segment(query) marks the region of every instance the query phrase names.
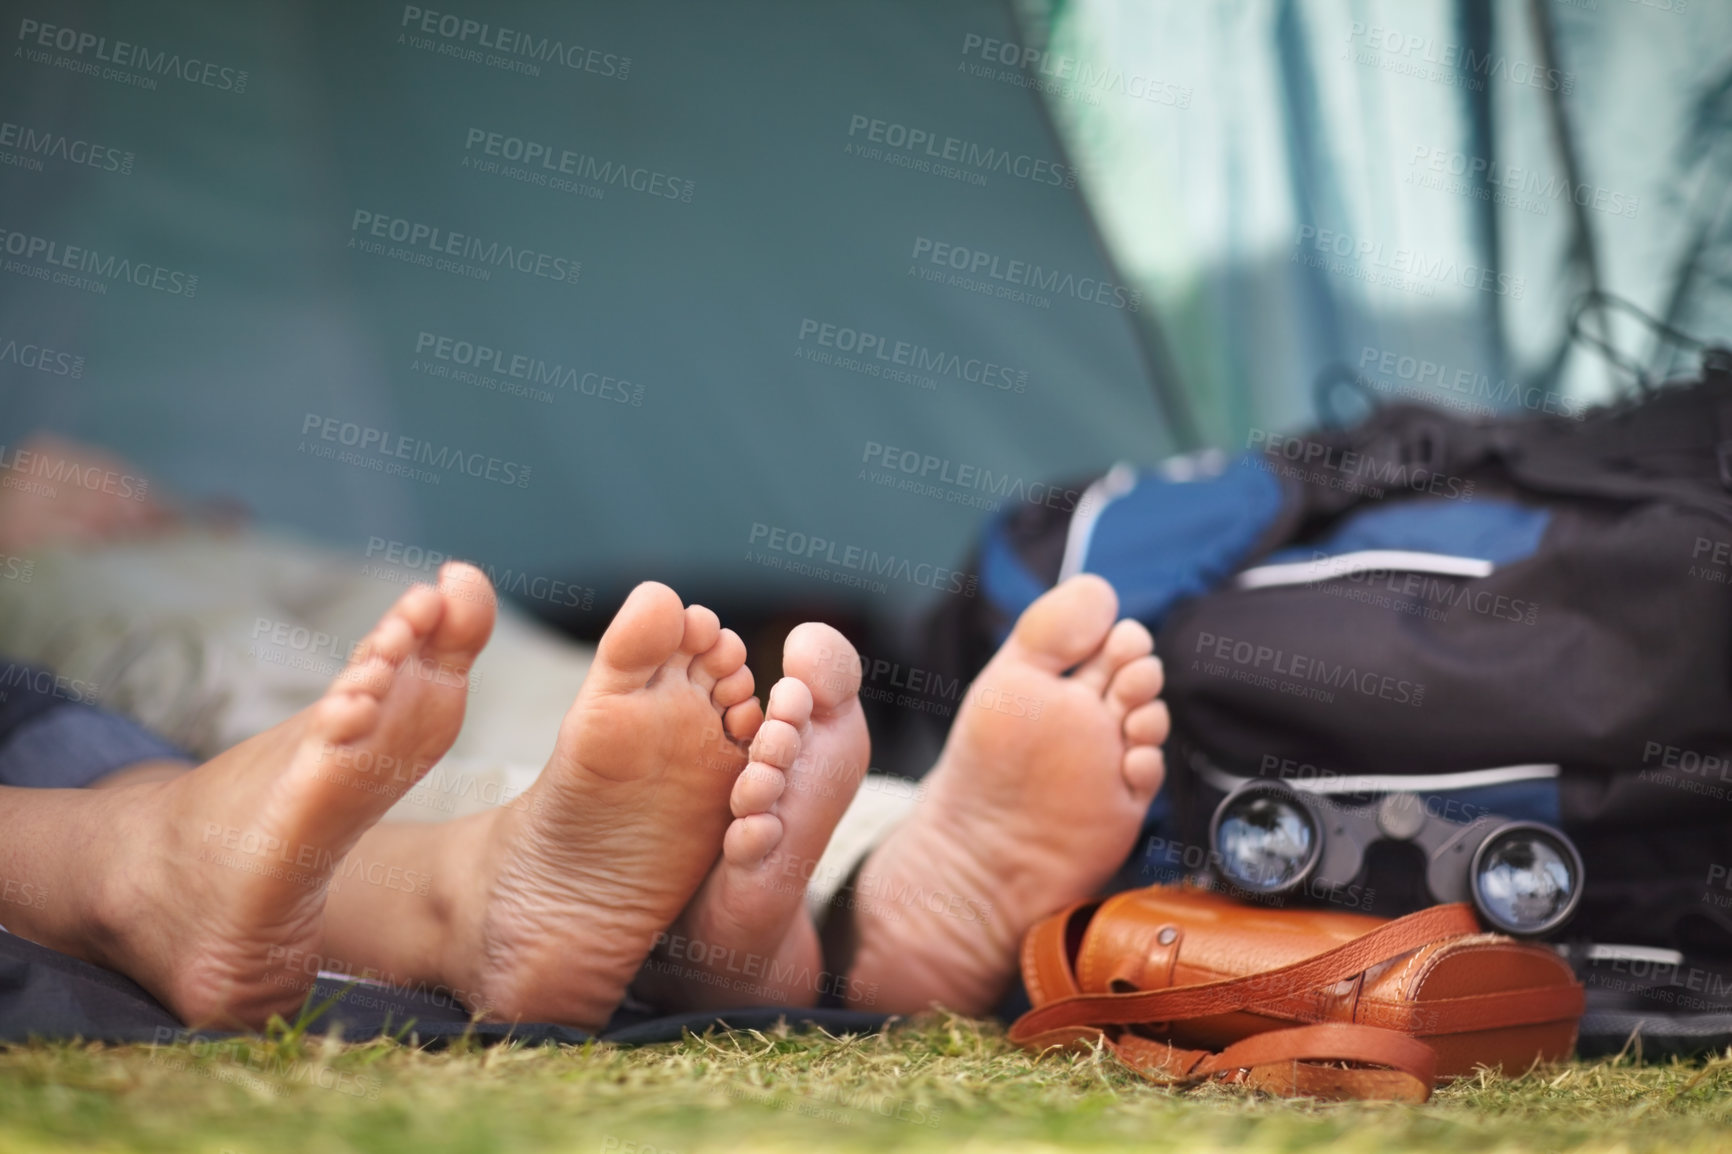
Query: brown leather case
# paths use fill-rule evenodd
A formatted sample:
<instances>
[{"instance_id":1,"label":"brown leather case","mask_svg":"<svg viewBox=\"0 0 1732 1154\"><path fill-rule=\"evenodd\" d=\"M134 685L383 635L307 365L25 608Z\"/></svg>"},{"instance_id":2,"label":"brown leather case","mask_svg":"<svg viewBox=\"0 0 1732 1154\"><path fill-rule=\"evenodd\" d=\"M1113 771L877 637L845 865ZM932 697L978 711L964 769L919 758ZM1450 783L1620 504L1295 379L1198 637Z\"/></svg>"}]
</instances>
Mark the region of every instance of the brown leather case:
<instances>
[{"instance_id":1,"label":"brown leather case","mask_svg":"<svg viewBox=\"0 0 1732 1154\"><path fill-rule=\"evenodd\" d=\"M1392 921L1349 913L1257 907L1196 888L1156 886L1073 907L1035 926L1024 943L1023 974L1034 1008L1012 1027L1011 1039L1035 1049L1103 1041L1138 1071L1165 1084L1187 1084L1211 1078L1242 1082L1280 1093L1328 1097L1426 1098L1436 1080L1464 1075L1481 1065L1518 1072L1536 1062L1566 1058L1573 1049L1584 996L1569 966L1552 950L1481 931L1470 906L1448 904Z\"/></svg>"}]
</instances>

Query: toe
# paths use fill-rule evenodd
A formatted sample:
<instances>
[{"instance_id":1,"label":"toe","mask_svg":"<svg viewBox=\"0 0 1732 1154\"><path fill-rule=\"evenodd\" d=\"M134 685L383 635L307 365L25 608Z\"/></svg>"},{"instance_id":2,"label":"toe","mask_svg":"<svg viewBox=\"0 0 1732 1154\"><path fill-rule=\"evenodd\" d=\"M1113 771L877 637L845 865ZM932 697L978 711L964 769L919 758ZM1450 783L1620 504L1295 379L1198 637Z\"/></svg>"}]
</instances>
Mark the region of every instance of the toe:
<instances>
[{"instance_id":1,"label":"toe","mask_svg":"<svg viewBox=\"0 0 1732 1154\"><path fill-rule=\"evenodd\" d=\"M750 755L752 763L760 763L778 770L786 770L792 767L799 752L800 742L800 730L795 725L774 716L776 711L773 692L771 717L762 723L752 743Z\"/></svg>"},{"instance_id":2,"label":"toe","mask_svg":"<svg viewBox=\"0 0 1732 1154\"><path fill-rule=\"evenodd\" d=\"M341 745L355 742L373 731L382 712L382 705L377 696L365 693L330 693L316 702L308 716L308 735L316 740L331 744Z\"/></svg>"},{"instance_id":3,"label":"toe","mask_svg":"<svg viewBox=\"0 0 1732 1154\"><path fill-rule=\"evenodd\" d=\"M449 562L441 568L437 591L443 602L443 612L427 643L427 656L465 671L488 641L494 626L496 611L496 597L490 582L484 572L475 566L460 562Z\"/></svg>"},{"instance_id":4,"label":"toe","mask_svg":"<svg viewBox=\"0 0 1732 1154\"><path fill-rule=\"evenodd\" d=\"M1128 663L1151 653L1153 649L1153 640L1147 628L1137 621L1127 618L1114 624L1100 650L1081 665L1073 675L1074 679L1097 692L1104 692L1115 674Z\"/></svg>"},{"instance_id":5,"label":"toe","mask_svg":"<svg viewBox=\"0 0 1732 1154\"><path fill-rule=\"evenodd\" d=\"M769 719L784 723L797 731L802 731L811 719L814 701L813 693L803 681L795 677L787 676L778 681L770 692L767 713Z\"/></svg>"},{"instance_id":6,"label":"toe","mask_svg":"<svg viewBox=\"0 0 1732 1154\"><path fill-rule=\"evenodd\" d=\"M395 681L396 673L401 663L376 652L371 655L351 662L337 677L327 692L327 696L358 695L382 699Z\"/></svg>"},{"instance_id":7,"label":"toe","mask_svg":"<svg viewBox=\"0 0 1732 1154\"><path fill-rule=\"evenodd\" d=\"M1128 745L1160 746L1166 741L1170 731L1170 719L1167 706L1163 701L1155 700L1138 707L1125 716L1124 735Z\"/></svg>"},{"instance_id":8,"label":"toe","mask_svg":"<svg viewBox=\"0 0 1732 1154\"><path fill-rule=\"evenodd\" d=\"M1125 781L1133 796L1140 801L1151 801L1162 785L1164 778L1164 759L1160 749L1152 746L1136 746L1126 751L1122 760L1122 771Z\"/></svg>"},{"instance_id":9,"label":"toe","mask_svg":"<svg viewBox=\"0 0 1732 1154\"><path fill-rule=\"evenodd\" d=\"M1119 716L1124 716L1155 699L1163 688L1164 672L1161 661L1151 654L1136 659L1122 666L1114 676L1106 694L1106 700Z\"/></svg>"},{"instance_id":10,"label":"toe","mask_svg":"<svg viewBox=\"0 0 1732 1154\"><path fill-rule=\"evenodd\" d=\"M746 655L746 645L732 629L719 629L715 642L693 660L689 672L692 681L707 690L712 690L724 678L736 672L744 666ZM692 611L688 609L688 621Z\"/></svg>"},{"instance_id":11,"label":"toe","mask_svg":"<svg viewBox=\"0 0 1732 1154\"><path fill-rule=\"evenodd\" d=\"M737 819L730 824L724 836L723 853L728 865L749 866L758 864L781 842L784 828L779 818L767 813L760 813Z\"/></svg>"},{"instance_id":12,"label":"toe","mask_svg":"<svg viewBox=\"0 0 1732 1154\"><path fill-rule=\"evenodd\" d=\"M724 711L742 703L755 692L755 679L749 667L743 666L716 682L711 694L711 700L714 705Z\"/></svg>"},{"instance_id":13,"label":"toe","mask_svg":"<svg viewBox=\"0 0 1732 1154\"><path fill-rule=\"evenodd\" d=\"M805 684L811 694L813 712L823 716L856 697L861 679L861 662L855 649L839 631L823 623L807 622L797 626L790 632L784 645L783 668L787 675Z\"/></svg>"},{"instance_id":14,"label":"toe","mask_svg":"<svg viewBox=\"0 0 1732 1154\"><path fill-rule=\"evenodd\" d=\"M600 640L589 677L611 692L622 692L641 687L680 649L687 625L684 607L673 590L659 583L645 582L633 590Z\"/></svg>"},{"instance_id":15,"label":"toe","mask_svg":"<svg viewBox=\"0 0 1732 1154\"><path fill-rule=\"evenodd\" d=\"M406 660L437 625L443 612L443 603L437 592L430 586L419 583L403 594L358 645L351 661L351 668L375 658L381 659L394 666Z\"/></svg>"},{"instance_id":16,"label":"toe","mask_svg":"<svg viewBox=\"0 0 1732 1154\"><path fill-rule=\"evenodd\" d=\"M736 818L769 811L780 797L787 784L786 774L774 766L761 762L754 761L745 768L736 780L730 798L730 810Z\"/></svg>"},{"instance_id":17,"label":"toe","mask_svg":"<svg viewBox=\"0 0 1732 1154\"><path fill-rule=\"evenodd\" d=\"M718 616L711 610L699 604L686 607L684 621L684 631L679 647L680 651L690 657L696 657L712 648L719 640L721 629Z\"/></svg>"},{"instance_id":18,"label":"toe","mask_svg":"<svg viewBox=\"0 0 1732 1154\"><path fill-rule=\"evenodd\" d=\"M380 627L387 625L394 619L407 626L412 636L411 645L429 637L441 622L444 612L444 601L436 588L423 583L418 583L405 592L381 620Z\"/></svg>"},{"instance_id":19,"label":"toe","mask_svg":"<svg viewBox=\"0 0 1732 1154\"><path fill-rule=\"evenodd\" d=\"M760 704L755 697L749 697L740 703L726 709L723 716L724 729L728 736L737 741L745 742L753 740L763 721L763 712Z\"/></svg>"},{"instance_id":20,"label":"toe","mask_svg":"<svg viewBox=\"0 0 1732 1154\"><path fill-rule=\"evenodd\" d=\"M1109 583L1095 574L1078 574L1047 592L1030 605L1019 618L1005 647L1033 664L1056 673L1069 669L1099 651L1117 617L1117 596Z\"/></svg>"}]
</instances>

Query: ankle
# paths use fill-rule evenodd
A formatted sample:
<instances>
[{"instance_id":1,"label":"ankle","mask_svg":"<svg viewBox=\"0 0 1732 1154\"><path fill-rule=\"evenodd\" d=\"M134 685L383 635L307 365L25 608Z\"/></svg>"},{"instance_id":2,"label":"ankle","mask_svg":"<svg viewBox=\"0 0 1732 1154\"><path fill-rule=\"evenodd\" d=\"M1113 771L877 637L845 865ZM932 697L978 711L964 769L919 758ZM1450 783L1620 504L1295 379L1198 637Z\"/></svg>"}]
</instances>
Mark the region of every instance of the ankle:
<instances>
[{"instance_id":1,"label":"ankle","mask_svg":"<svg viewBox=\"0 0 1732 1154\"><path fill-rule=\"evenodd\" d=\"M437 976L473 1008L482 993L480 987L486 966L483 957L489 896L487 880L492 877L499 856L497 846L507 835L503 810L493 809L429 827L440 838L439 867L435 872L427 907L439 940Z\"/></svg>"},{"instance_id":2,"label":"ankle","mask_svg":"<svg viewBox=\"0 0 1732 1154\"><path fill-rule=\"evenodd\" d=\"M965 1014L983 1012L995 1004L1013 975L1020 944L1015 913L1004 908L1006 895L1021 889L1015 871L993 870L971 853L972 837L964 821L941 821L939 806L920 813L879 847L860 872L851 901L855 952L849 969L850 987L876 988L889 1012L918 1012L936 1001Z\"/></svg>"},{"instance_id":3,"label":"ankle","mask_svg":"<svg viewBox=\"0 0 1732 1154\"><path fill-rule=\"evenodd\" d=\"M65 943L47 943L108 968L130 973L141 921L168 901L193 901L192 895L169 893L174 887L163 881L163 863L176 855L177 847L163 843L164 832L174 828L166 811L171 809L165 782L155 781L89 792L91 811L81 844L71 856L78 871L63 881L64 891L55 898L68 900L59 931Z\"/></svg>"}]
</instances>

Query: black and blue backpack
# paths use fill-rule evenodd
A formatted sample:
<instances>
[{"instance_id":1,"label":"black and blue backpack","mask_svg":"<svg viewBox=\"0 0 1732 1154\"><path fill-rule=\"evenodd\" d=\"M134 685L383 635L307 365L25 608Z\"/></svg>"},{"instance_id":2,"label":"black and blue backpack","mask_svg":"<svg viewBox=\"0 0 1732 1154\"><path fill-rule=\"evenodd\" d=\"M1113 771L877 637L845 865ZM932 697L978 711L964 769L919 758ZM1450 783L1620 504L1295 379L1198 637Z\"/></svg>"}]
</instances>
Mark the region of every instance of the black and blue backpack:
<instances>
[{"instance_id":1,"label":"black and blue backpack","mask_svg":"<svg viewBox=\"0 0 1732 1154\"><path fill-rule=\"evenodd\" d=\"M1570 935L1732 956L1732 469L1732 351L1708 349L1699 379L1671 383L1589 412L1469 418L1410 403L1379 408L1355 425L1259 439L1248 453L1195 453L1146 470L1123 465L1083 483L1074 511L1025 504L993 520L971 559L982 595L941 609L928 632L928 667L972 678L1031 600L1073 572L1097 572L1117 588L1124 613L1149 625L1164 661L1174 732L1166 751L1169 781L1149 814L1145 839L1122 879L1129 885L1170 879L1193 870L1209 841L1209 820L1222 796L1248 779L1275 778L1358 795L1404 790L1468 812L1493 813L1560 826L1581 849L1587 880ZM1426 903L1411 862L1377 861L1376 913L1398 914Z\"/></svg>"}]
</instances>

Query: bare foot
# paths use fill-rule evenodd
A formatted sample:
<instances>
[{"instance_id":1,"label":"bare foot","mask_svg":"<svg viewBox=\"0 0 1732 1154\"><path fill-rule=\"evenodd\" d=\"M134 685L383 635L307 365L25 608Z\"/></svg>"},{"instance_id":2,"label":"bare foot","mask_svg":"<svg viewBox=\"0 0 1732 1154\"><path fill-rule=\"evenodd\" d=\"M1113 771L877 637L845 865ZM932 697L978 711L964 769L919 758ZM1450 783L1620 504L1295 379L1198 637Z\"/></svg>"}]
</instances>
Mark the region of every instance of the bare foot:
<instances>
[{"instance_id":1,"label":"bare foot","mask_svg":"<svg viewBox=\"0 0 1732 1154\"><path fill-rule=\"evenodd\" d=\"M448 824L475 827L452 844L473 844L474 860L461 873L473 881L456 896L446 971L477 1008L498 1019L564 1022L595 1030L605 1024L661 933L688 903L718 856L729 820L727 798L746 759L745 745L762 722L742 641L705 607L685 607L666 585L646 583L634 590L600 641L593 666L559 733L554 753L536 784L514 805Z\"/></svg>"},{"instance_id":2,"label":"bare foot","mask_svg":"<svg viewBox=\"0 0 1732 1154\"><path fill-rule=\"evenodd\" d=\"M1105 580L1085 573L1047 592L1024 612L1008 639L970 688L927 785L925 802L868 858L853 887L854 953L848 990L881 989L880 1011L915 1012L936 1004L971 1015L988 1012L999 1002L1015 972L1022 938L1036 921L1096 891L1125 859L1165 773L1160 747L1170 727L1165 705L1156 699L1163 677L1147 629L1132 620L1117 621L1117 597Z\"/></svg>"},{"instance_id":3,"label":"bare foot","mask_svg":"<svg viewBox=\"0 0 1732 1154\"><path fill-rule=\"evenodd\" d=\"M92 887L97 912L92 940L45 941L129 974L189 1025L261 1027L274 1014L293 1016L313 978L287 959L320 949L327 886L358 838L449 748L462 723L469 666L491 632L494 604L473 598L464 587L487 580L474 568L453 564L443 569L439 588L413 587L386 613L321 700L302 713L171 780L93 791L60 791L68 804L100 808L89 820L113 822ZM53 929L37 940L58 938Z\"/></svg>"},{"instance_id":4,"label":"bare foot","mask_svg":"<svg viewBox=\"0 0 1732 1154\"><path fill-rule=\"evenodd\" d=\"M723 855L677 922L657 939L657 949L636 987L645 997L669 1009L718 1009L754 1005L814 1006L822 993L841 987L841 978L826 974L816 930L804 904L806 885L836 825L853 798L869 764L870 742L858 695L860 668L854 649L838 631L824 624L804 623L789 633L784 650L785 677L772 688L767 716L751 746L750 761L735 783L730 802L735 819L725 833Z\"/></svg>"}]
</instances>

